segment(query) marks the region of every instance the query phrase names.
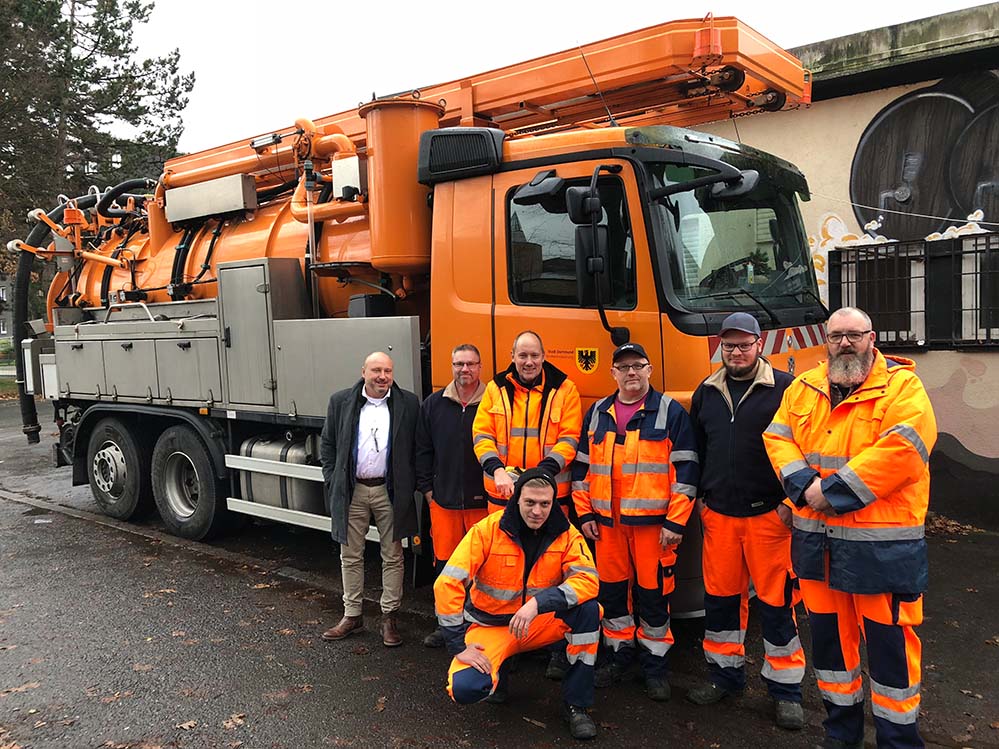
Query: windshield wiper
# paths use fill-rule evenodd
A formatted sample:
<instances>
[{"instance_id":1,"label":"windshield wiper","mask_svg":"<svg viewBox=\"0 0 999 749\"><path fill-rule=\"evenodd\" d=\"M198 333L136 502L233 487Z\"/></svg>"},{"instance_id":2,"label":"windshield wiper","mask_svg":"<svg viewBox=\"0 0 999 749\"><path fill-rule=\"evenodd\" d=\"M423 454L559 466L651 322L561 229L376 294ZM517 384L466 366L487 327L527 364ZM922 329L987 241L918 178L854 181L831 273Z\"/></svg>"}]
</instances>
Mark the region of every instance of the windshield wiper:
<instances>
[{"instance_id":1,"label":"windshield wiper","mask_svg":"<svg viewBox=\"0 0 999 749\"><path fill-rule=\"evenodd\" d=\"M828 319L830 315L830 310L821 299L814 291L807 287L802 287L802 288L793 292L785 292L778 295L780 297L791 297L797 300L798 294L806 294L814 299L822 310L825 316L825 319Z\"/></svg>"},{"instance_id":2,"label":"windshield wiper","mask_svg":"<svg viewBox=\"0 0 999 749\"><path fill-rule=\"evenodd\" d=\"M747 290L743 289L735 289L733 290L716 292L709 294L692 297L688 297L686 301L693 301L702 299L733 298L740 294L746 295L760 307L771 319L776 326L780 326L782 324L779 319L772 310L763 303L758 297Z\"/></svg>"}]
</instances>

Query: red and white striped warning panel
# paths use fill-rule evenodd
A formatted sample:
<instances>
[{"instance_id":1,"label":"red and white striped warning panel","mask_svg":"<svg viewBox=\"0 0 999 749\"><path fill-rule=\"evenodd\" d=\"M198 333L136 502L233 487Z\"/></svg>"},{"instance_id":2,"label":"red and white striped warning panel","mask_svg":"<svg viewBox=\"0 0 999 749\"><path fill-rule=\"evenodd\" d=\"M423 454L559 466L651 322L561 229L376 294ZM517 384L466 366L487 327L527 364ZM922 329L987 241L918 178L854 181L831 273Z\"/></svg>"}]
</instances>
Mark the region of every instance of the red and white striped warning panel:
<instances>
[{"instance_id":1,"label":"red and white striped warning panel","mask_svg":"<svg viewBox=\"0 0 999 749\"><path fill-rule=\"evenodd\" d=\"M809 325L762 331L763 353L766 356L823 345L826 341L825 328L820 324ZM718 363L722 361L720 344L722 339L718 336L710 336L708 340L711 363Z\"/></svg>"}]
</instances>

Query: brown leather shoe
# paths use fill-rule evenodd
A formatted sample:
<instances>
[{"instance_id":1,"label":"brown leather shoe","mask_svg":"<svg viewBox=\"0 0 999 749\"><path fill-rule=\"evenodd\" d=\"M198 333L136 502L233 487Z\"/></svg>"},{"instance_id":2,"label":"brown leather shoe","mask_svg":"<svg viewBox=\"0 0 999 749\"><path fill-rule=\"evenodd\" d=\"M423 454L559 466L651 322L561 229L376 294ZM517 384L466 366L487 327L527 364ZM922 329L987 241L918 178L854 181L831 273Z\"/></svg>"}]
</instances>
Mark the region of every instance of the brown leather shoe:
<instances>
[{"instance_id":1,"label":"brown leather shoe","mask_svg":"<svg viewBox=\"0 0 999 749\"><path fill-rule=\"evenodd\" d=\"M322 633L321 638L328 641L335 641L343 639L355 632L363 630L363 620L362 616L349 616L345 615L338 624Z\"/></svg>"},{"instance_id":2,"label":"brown leather shoe","mask_svg":"<svg viewBox=\"0 0 999 749\"><path fill-rule=\"evenodd\" d=\"M397 626L397 617L395 613L386 614L382 617L381 628L381 632L383 644L387 647L395 647L400 646L403 642Z\"/></svg>"}]
</instances>

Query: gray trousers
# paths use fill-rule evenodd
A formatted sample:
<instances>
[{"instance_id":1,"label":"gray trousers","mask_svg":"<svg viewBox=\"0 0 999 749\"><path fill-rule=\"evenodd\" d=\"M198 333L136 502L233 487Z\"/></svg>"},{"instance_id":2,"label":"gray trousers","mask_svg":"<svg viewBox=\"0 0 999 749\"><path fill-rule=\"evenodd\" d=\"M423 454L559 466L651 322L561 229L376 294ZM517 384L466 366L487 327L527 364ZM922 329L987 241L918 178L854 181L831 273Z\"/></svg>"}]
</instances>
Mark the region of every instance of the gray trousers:
<instances>
[{"instance_id":1,"label":"gray trousers","mask_svg":"<svg viewBox=\"0 0 999 749\"><path fill-rule=\"evenodd\" d=\"M383 614L397 612L401 606L404 575L404 563L402 543L393 540L394 511L385 485L371 487L356 483L348 513L348 541L340 550L342 574L344 614L348 616L361 616L364 587L364 559L365 539L372 515L379 533L382 564L382 591L380 606Z\"/></svg>"}]
</instances>

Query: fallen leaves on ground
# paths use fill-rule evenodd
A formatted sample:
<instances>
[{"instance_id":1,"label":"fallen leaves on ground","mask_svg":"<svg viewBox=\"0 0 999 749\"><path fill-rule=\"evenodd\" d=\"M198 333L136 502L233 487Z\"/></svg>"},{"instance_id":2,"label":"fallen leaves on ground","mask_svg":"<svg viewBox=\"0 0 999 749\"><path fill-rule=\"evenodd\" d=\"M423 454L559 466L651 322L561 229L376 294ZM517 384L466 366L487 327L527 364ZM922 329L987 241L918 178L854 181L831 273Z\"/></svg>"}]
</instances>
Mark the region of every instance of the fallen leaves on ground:
<instances>
[{"instance_id":1,"label":"fallen leaves on ground","mask_svg":"<svg viewBox=\"0 0 999 749\"><path fill-rule=\"evenodd\" d=\"M970 696L976 699L983 699L983 696L981 694L973 692L972 690L960 689L961 693L965 695Z\"/></svg>"},{"instance_id":2,"label":"fallen leaves on ground","mask_svg":"<svg viewBox=\"0 0 999 749\"><path fill-rule=\"evenodd\" d=\"M132 667L133 671L142 673L151 671L155 668L152 664L144 663L135 663Z\"/></svg>"},{"instance_id":3,"label":"fallen leaves on ground","mask_svg":"<svg viewBox=\"0 0 999 749\"><path fill-rule=\"evenodd\" d=\"M546 723L530 718L526 716L521 716L523 720L531 724L541 728L547 728Z\"/></svg>"},{"instance_id":4,"label":"fallen leaves on ground","mask_svg":"<svg viewBox=\"0 0 999 749\"><path fill-rule=\"evenodd\" d=\"M358 645L352 648L352 653L358 655L364 655L369 653L370 651L368 648L362 645Z\"/></svg>"},{"instance_id":5,"label":"fallen leaves on ground","mask_svg":"<svg viewBox=\"0 0 999 749\"><path fill-rule=\"evenodd\" d=\"M129 690L122 692L116 691L114 694L101 698L101 702L105 704L111 704L116 702L123 698L125 698L133 696L133 692Z\"/></svg>"},{"instance_id":6,"label":"fallen leaves on ground","mask_svg":"<svg viewBox=\"0 0 999 749\"><path fill-rule=\"evenodd\" d=\"M20 693L39 688L41 686L39 682L29 682L20 686L6 689L0 691L0 698L6 697L7 695L15 693Z\"/></svg>"},{"instance_id":7,"label":"fallen leaves on ground","mask_svg":"<svg viewBox=\"0 0 999 749\"><path fill-rule=\"evenodd\" d=\"M253 589L263 589L270 588L272 584L266 583L259 583L252 586Z\"/></svg>"},{"instance_id":8,"label":"fallen leaves on ground","mask_svg":"<svg viewBox=\"0 0 999 749\"><path fill-rule=\"evenodd\" d=\"M187 731L192 729L197 726L197 721L193 720L189 720L175 725L175 728Z\"/></svg>"},{"instance_id":9,"label":"fallen leaves on ground","mask_svg":"<svg viewBox=\"0 0 999 749\"><path fill-rule=\"evenodd\" d=\"M246 714L242 713L238 713L236 714L232 714L227 720L223 721L222 726L228 730L232 730L240 726L244 725Z\"/></svg>"},{"instance_id":10,"label":"fallen leaves on ground","mask_svg":"<svg viewBox=\"0 0 999 749\"><path fill-rule=\"evenodd\" d=\"M957 535L966 536L972 533L981 533L985 531L974 526L960 523L938 513L928 511L925 522L925 534L928 536L934 536Z\"/></svg>"},{"instance_id":11,"label":"fallen leaves on ground","mask_svg":"<svg viewBox=\"0 0 999 749\"><path fill-rule=\"evenodd\" d=\"M277 634L284 636L291 636L296 634L295 630L288 628L284 628L277 630Z\"/></svg>"},{"instance_id":12,"label":"fallen leaves on ground","mask_svg":"<svg viewBox=\"0 0 999 749\"><path fill-rule=\"evenodd\" d=\"M379 712L385 711L387 698L384 696L382 696L377 699L375 706L375 710Z\"/></svg>"}]
</instances>

